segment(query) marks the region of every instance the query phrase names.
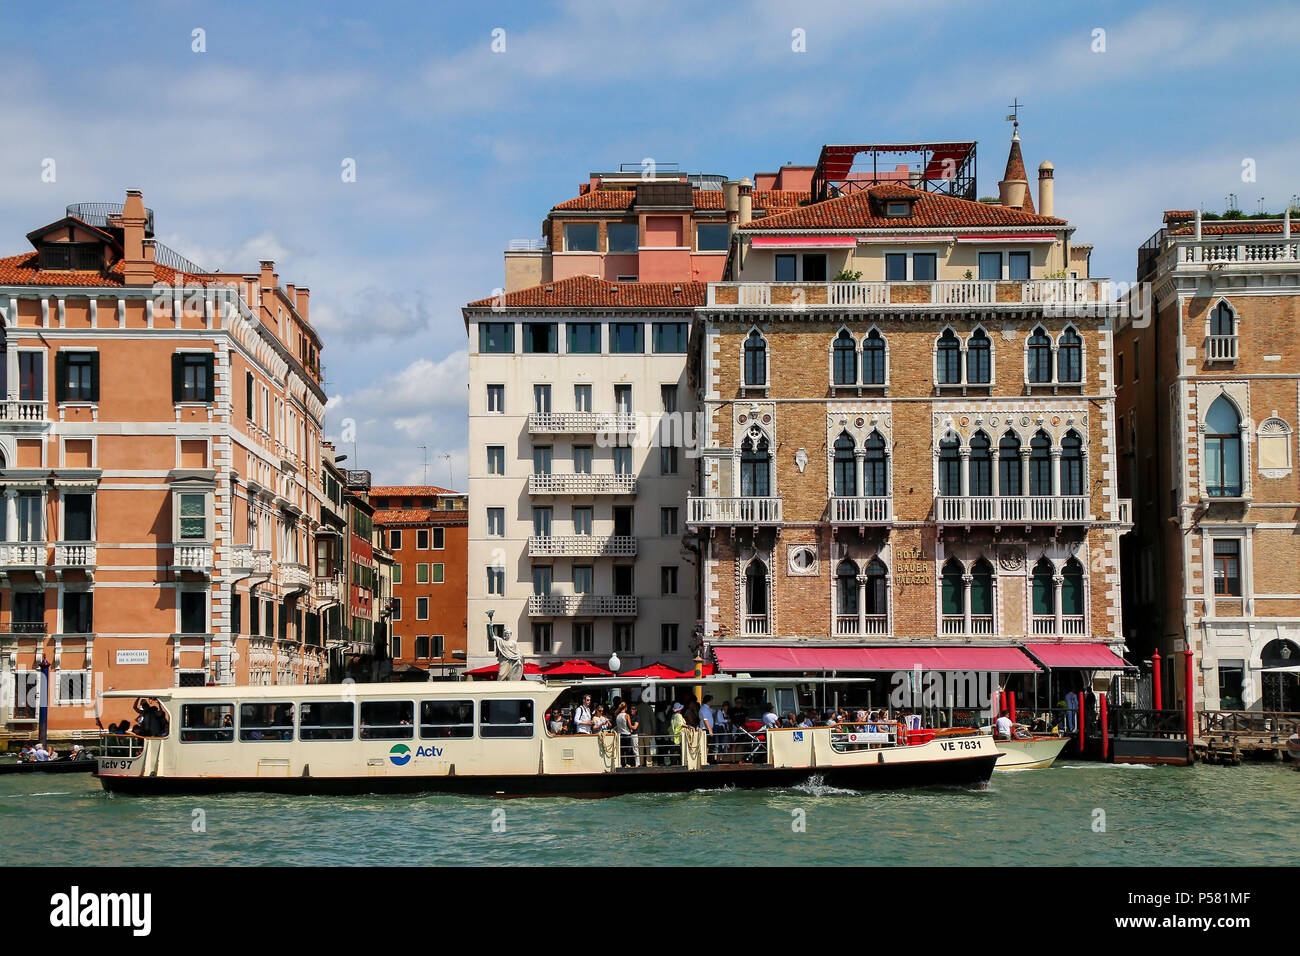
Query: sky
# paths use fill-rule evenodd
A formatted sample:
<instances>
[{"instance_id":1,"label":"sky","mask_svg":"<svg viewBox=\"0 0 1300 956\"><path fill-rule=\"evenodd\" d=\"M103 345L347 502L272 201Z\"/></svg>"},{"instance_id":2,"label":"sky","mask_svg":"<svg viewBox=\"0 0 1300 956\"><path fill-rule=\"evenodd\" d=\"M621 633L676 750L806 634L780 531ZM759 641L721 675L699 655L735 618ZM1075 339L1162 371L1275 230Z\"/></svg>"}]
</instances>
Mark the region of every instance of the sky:
<instances>
[{"instance_id":1,"label":"sky","mask_svg":"<svg viewBox=\"0 0 1300 956\"><path fill-rule=\"evenodd\" d=\"M161 241L208 270L256 271L258 259L274 258L281 282L311 287L311 320L323 336L328 438L352 437L339 448L379 483L429 483L465 488L468 367L462 305L504 285L503 252L511 238L537 238L549 207L574 195L587 174L645 160L738 178L792 163L813 165L823 143L978 140L978 195L996 195L1010 136L1007 105L1018 98L1026 166L1050 159L1056 168L1056 213L1078 226L1074 241L1094 243L1093 275L1132 280L1137 246L1158 229L1165 208L1222 210L1229 193L1246 212L1282 209L1300 189L1300 128L1295 123L1293 51L1300 42L1300 8L1283 3L1084 3L831 0L632 4L623 0L510 3L155 2L28 4L0 0L8 40L1 62L0 256L26 251L25 233L60 216L69 202L123 202L125 188L142 188Z\"/></svg>"}]
</instances>

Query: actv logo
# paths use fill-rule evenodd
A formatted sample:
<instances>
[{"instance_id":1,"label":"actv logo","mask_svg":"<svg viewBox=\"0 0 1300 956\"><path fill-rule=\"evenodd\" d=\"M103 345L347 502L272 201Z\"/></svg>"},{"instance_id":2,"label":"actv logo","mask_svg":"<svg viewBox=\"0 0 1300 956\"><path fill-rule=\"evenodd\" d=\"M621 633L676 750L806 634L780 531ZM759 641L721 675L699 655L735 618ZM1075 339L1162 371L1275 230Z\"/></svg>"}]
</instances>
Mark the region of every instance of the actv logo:
<instances>
[{"instance_id":1,"label":"actv logo","mask_svg":"<svg viewBox=\"0 0 1300 956\"><path fill-rule=\"evenodd\" d=\"M403 744L399 744L394 746L390 749L389 758L394 765L403 766L407 764L411 759L411 752L409 747Z\"/></svg>"},{"instance_id":2,"label":"actv logo","mask_svg":"<svg viewBox=\"0 0 1300 956\"><path fill-rule=\"evenodd\" d=\"M150 893L81 893L78 886L73 885L68 893L56 893L51 898L50 925L59 928L89 928L130 927L136 937L147 936L151 933L151 909L152 901Z\"/></svg>"}]
</instances>

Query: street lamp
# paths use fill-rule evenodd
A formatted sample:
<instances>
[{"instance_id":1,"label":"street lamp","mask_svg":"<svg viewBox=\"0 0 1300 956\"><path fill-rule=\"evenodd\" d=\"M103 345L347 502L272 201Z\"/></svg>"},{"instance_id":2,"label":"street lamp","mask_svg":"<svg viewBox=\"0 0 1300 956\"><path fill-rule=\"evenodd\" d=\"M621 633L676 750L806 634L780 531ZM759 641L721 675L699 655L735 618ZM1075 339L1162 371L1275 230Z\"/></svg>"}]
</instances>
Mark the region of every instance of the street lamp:
<instances>
[{"instance_id":1,"label":"street lamp","mask_svg":"<svg viewBox=\"0 0 1300 956\"><path fill-rule=\"evenodd\" d=\"M611 654L608 664L609 669L615 674L617 674L621 666L621 661L616 651Z\"/></svg>"}]
</instances>

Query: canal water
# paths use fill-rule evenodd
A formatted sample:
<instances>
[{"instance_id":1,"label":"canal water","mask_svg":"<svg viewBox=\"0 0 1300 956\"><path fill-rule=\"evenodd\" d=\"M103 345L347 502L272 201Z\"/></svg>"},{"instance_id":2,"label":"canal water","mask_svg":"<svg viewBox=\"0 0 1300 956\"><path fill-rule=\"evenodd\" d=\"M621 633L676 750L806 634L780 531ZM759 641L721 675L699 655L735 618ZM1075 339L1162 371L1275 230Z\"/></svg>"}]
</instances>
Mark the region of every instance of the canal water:
<instances>
[{"instance_id":1,"label":"canal water","mask_svg":"<svg viewBox=\"0 0 1300 956\"><path fill-rule=\"evenodd\" d=\"M1185 768L1066 763L1045 770L996 775L987 791L939 789L863 794L823 787L815 778L797 788L761 791L720 790L593 800L551 799L494 800L456 797L289 797L258 795L140 798L105 795L91 775L9 775L0 779L0 859L7 866L360 864L381 865L640 865L1018 865L1063 864L1156 866L1295 865L1300 858L1300 830L1295 823L1300 774L1281 764Z\"/></svg>"}]
</instances>

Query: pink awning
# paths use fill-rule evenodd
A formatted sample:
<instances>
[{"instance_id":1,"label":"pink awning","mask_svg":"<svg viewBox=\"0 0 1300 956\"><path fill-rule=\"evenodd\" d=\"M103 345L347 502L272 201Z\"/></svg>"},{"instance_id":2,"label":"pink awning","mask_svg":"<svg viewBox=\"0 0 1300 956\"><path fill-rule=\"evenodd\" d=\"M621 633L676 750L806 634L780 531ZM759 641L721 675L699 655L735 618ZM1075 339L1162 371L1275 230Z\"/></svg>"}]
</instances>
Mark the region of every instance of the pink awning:
<instances>
[{"instance_id":1,"label":"pink awning","mask_svg":"<svg viewBox=\"0 0 1300 956\"><path fill-rule=\"evenodd\" d=\"M925 646L871 648L851 647L783 647L728 645L713 647L721 669L731 673L762 671L889 671L912 670L918 666L924 670L953 671L986 671L1002 673L1034 673L1042 669L1017 647Z\"/></svg>"},{"instance_id":2,"label":"pink awning","mask_svg":"<svg viewBox=\"0 0 1300 956\"><path fill-rule=\"evenodd\" d=\"M856 246L857 238L853 236L756 236L751 240L752 248L851 248Z\"/></svg>"},{"instance_id":3,"label":"pink awning","mask_svg":"<svg viewBox=\"0 0 1300 956\"><path fill-rule=\"evenodd\" d=\"M1025 649L1037 660L1050 669L1074 668L1100 670L1121 670L1129 666L1106 645L1098 643L1063 643L1059 644L1031 643L1025 645Z\"/></svg>"}]
</instances>

